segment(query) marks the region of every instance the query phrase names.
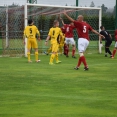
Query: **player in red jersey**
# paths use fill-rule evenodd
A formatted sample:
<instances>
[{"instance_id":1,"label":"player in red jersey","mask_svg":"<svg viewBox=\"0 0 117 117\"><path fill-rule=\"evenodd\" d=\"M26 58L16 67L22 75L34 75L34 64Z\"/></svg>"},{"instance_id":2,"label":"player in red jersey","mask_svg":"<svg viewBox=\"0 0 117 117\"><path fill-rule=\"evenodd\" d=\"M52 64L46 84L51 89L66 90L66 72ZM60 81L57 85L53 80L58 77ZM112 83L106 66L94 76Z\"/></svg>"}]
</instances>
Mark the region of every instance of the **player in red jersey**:
<instances>
[{"instance_id":1,"label":"player in red jersey","mask_svg":"<svg viewBox=\"0 0 117 117\"><path fill-rule=\"evenodd\" d=\"M64 20L63 22L62 17L61 19L63 25L65 36L65 44L67 45L65 49L66 51L65 50L66 57L70 57L68 56L69 50L69 44L73 45L72 46L72 58L76 58L75 55L75 50L76 50L74 38L72 37L74 37L73 32L73 31L75 28L74 24L73 23L72 21L70 24L64 24Z\"/></svg>"},{"instance_id":2,"label":"player in red jersey","mask_svg":"<svg viewBox=\"0 0 117 117\"><path fill-rule=\"evenodd\" d=\"M117 50L117 29L116 28L115 33L114 37L115 35L115 39L116 43L115 41L115 47L113 51L112 57L113 59L115 55Z\"/></svg>"},{"instance_id":3,"label":"player in red jersey","mask_svg":"<svg viewBox=\"0 0 117 117\"><path fill-rule=\"evenodd\" d=\"M76 28L79 39L78 40L78 49L80 57L79 58L78 63L76 67L74 69L78 70L82 62L84 65L84 70L88 70L89 69L85 58L84 53L89 44L89 39L90 41L89 36L89 31L91 31L100 36L103 38L105 38L105 37L91 27L89 24L84 21L83 20L83 16L81 15L78 16L77 20L72 19L71 17L67 15L66 11L64 11L64 15L72 22L74 23L75 28Z\"/></svg>"}]
</instances>

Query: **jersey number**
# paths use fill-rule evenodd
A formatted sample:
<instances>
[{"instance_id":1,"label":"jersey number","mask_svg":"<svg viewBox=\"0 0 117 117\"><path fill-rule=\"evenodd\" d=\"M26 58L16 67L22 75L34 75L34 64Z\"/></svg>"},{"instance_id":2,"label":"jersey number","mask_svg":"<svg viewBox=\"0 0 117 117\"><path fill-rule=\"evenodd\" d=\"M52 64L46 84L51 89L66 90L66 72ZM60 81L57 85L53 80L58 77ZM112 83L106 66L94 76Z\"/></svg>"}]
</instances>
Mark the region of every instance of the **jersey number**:
<instances>
[{"instance_id":1,"label":"jersey number","mask_svg":"<svg viewBox=\"0 0 117 117\"><path fill-rule=\"evenodd\" d=\"M53 37L55 33L55 30L53 30Z\"/></svg>"},{"instance_id":2,"label":"jersey number","mask_svg":"<svg viewBox=\"0 0 117 117\"><path fill-rule=\"evenodd\" d=\"M30 34L32 34L32 28L28 29L30 30Z\"/></svg>"},{"instance_id":3,"label":"jersey number","mask_svg":"<svg viewBox=\"0 0 117 117\"><path fill-rule=\"evenodd\" d=\"M84 26L83 29L83 33L86 33L86 26Z\"/></svg>"},{"instance_id":4,"label":"jersey number","mask_svg":"<svg viewBox=\"0 0 117 117\"><path fill-rule=\"evenodd\" d=\"M67 27L66 32L69 32L69 27Z\"/></svg>"}]
</instances>

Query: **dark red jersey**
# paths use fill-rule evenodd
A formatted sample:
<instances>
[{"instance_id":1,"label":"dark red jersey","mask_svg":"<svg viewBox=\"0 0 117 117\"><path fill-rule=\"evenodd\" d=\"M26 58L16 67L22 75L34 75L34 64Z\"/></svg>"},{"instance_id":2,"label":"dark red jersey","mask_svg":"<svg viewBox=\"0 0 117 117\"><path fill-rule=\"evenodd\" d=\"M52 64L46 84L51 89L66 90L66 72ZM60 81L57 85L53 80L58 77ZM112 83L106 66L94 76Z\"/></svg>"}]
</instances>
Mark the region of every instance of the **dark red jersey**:
<instances>
[{"instance_id":1,"label":"dark red jersey","mask_svg":"<svg viewBox=\"0 0 117 117\"><path fill-rule=\"evenodd\" d=\"M75 26L74 26L70 24L64 24L65 32L65 37L69 38L73 38L74 37L73 33L73 29L75 29Z\"/></svg>"},{"instance_id":2,"label":"dark red jersey","mask_svg":"<svg viewBox=\"0 0 117 117\"><path fill-rule=\"evenodd\" d=\"M93 28L87 23L83 21L84 22L74 21L74 25L77 31L79 39L80 38L87 38L85 39L90 40L89 37L89 30L90 32Z\"/></svg>"}]
</instances>

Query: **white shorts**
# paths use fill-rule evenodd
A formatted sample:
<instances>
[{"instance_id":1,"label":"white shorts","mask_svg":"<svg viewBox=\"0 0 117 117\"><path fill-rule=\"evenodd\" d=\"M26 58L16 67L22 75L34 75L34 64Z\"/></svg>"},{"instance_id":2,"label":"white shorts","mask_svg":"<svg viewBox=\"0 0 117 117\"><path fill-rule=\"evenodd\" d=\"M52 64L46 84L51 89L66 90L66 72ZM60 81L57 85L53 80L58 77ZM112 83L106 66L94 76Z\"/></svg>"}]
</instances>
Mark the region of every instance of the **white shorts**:
<instances>
[{"instance_id":1,"label":"white shorts","mask_svg":"<svg viewBox=\"0 0 117 117\"><path fill-rule=\"evenodd\" d=\"M75 42L73 38L65 38L65 43L68 44L75 45Z\"/></svg>"},{"instance_id":2,"label":"white shorts","mask_svg":"<svg viewBox=\"0 0 117 117\"><path fill-rule=\"evenodd\" d=\"M115 43L115 48L117 48L117 40Z\"/></svg>"},{"instance_id":3,"label":"white shorts","mask_svg":"<svg viewBox=\"0 0 117 117\"><path fill-rule=\"evenodd\" d=\"M79 38L78 41L78 49L79 53L84 52L85 52L85 51L87 48L89 44L89 41L87 39L83 38Z\"/></svg>"}]
</instances>

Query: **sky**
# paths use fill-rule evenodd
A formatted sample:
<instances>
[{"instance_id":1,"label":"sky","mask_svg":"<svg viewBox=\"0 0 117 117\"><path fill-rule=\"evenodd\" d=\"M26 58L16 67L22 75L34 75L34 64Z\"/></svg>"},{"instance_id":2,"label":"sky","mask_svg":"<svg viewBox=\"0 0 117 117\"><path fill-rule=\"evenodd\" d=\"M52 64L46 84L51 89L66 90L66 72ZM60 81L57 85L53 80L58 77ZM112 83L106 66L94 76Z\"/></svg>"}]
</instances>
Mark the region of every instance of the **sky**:
<instances>
[{"instance_id":1,"label":"sky","mask_svg":"<svg viewBox=\"0 0 117 117\"><path fill-rule=\"evenodd\" d=\"M89 7L92 1L94 2L95 6L96 7L101 6L103 3L106 7L111 8L113 8L115 6L116 0L78 0L79 2L78 6L79 5L80 6L84 6L82 7L87 6ZM43 4L56 5L62 5L62 6L67 4L69 6L73 5L72 6L76 5L76 0L37 0L38 5L39 4ZM27 1L28 0L0 0L0 5L11 5L13 3L21 5L25 4Z\"/></svg>"}]
</instances>

